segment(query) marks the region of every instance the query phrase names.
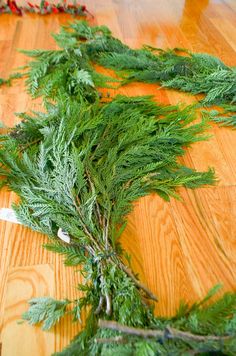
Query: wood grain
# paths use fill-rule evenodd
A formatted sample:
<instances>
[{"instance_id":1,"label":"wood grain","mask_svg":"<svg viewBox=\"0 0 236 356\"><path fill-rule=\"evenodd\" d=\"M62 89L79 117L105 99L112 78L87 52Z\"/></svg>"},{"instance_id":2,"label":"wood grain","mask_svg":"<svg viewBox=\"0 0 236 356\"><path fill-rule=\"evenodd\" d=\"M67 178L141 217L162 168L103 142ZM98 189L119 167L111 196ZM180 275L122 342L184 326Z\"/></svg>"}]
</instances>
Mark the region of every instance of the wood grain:
<instances>
[{"instance_id":1,"label":"wood grain","mask_svg":"<svg viewBox=\"0 0 236 356\"><path fill-rule=\"evenodd\" d=\"M49 355L54 351L54 343L55 336L52 330L46 334L38 327L32 327L25 322L20 325L16 322L21 320L21 316L27 307L26 301L36 295L41 296L54 295L54 287L55 285L53 267L49 265L45 264L43 265L37 265L33 266L12 268L9 270L6 287L6 299L4 311L4 323L1 340L2 340L2 353L4 356L23 355L27 356L38 355L40 356Z\"/></svg>"},{"instance_id":2,"label":"wood grain","mask_svg":"<svg viewBox=\"0 0 236 356\"><path fill-rule=\"evenodd\" d=\"M193 191L181 189L182 202L172 199L170 203L163 202L157 195L150 195L135 203L127 228L122 237L122 244L131 253L133 267L150 289L158 295L160 301L156 306L156 313L160 315L170 315L174 313L181 299L191 302L198 300L215 284L221 282L224 286L224 290L236 290L236 151L235 147L236 131L212 125L210 132L213 137L208 141L199 143L188 149L183 160L187 165L197 169L204 170L210 166L214 167L219 180L217 186ZM48 356L53 352L61 350L80 329L80 325L71 323L69 319L65 319L49 333L45 333L36 328L15 323L25 309L29 298L48 294L58 298L74 298L79 296L75 286L81 281L81 276L73 268L65 268L62 258L46 251L40 246L48 239L19 225L15 225L8 222L0 222L0 327L3 356ZM205 52L218 56L229 65L236 65L235 49L236 45L236 2L232 0L145 0L89 0L83 2L95 16L90 23L108 25L115 35L133 47L140 47L143 43L164 48L179 46L198 52ZM60 25L72 19L69 15L47 16L26 15L22 18L6 15L0 15L0 76L6 76L18 66L26 64L28 58L17 52L17 48L32 49L36 48L55 49L56 45L49 34L58 30ZM0 120L11 126L17 122L14 112L38 108L40 102L30 100L24 89L24 84L20 80L14 87L0 87ZM158 86L134 83L121 89L122 93L128 95L153 94L156 100L167 104L181 102L192 103L195 99L191 96L173 91L157 90ZM9 207L15 198L14 194L3 189L0 196L0 207Z\"/></svg>"}]
</instances>

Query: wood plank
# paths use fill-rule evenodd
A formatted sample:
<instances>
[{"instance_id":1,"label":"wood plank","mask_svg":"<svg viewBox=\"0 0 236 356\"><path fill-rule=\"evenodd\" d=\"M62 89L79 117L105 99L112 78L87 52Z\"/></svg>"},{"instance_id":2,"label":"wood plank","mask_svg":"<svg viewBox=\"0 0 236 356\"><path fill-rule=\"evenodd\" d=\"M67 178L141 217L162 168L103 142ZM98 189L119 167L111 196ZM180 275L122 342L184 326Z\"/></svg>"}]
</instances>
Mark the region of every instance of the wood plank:
<instances>
[{"instance_id":1,"label":"wood plank","mask_svg":"<svg viewBox=\"0 0 236 356\"><path fill-rule=\"evenodd\" d=\"M65 267L62 256L55 255L55 263L54 272L55 288L54 297L57 299L68 299L73 300L77 299L83 295L78 291L77 286L79 283L83 283L83 278L80 273L78 268L69 267ZM72 318L70 314L60 321L55 327L55 352L59 351L66 347L69 343L74 337L81 329L81 323L77 322L72 322ZM82 313L81 319L84 320L84 313Z\"/></svg>"},{"instance_id":2,"label":"wood plank","mask_svg":"<svg viewBox=\"0 0 236 356\"><path fill-rule=\"evenodd\" d=\"M135 204L134 210L130 217L128 227L130 227L130 224L134 225L132 234L126 237L126 245L132 256L134 261L134 267L151 290L158 296L159 300L156 306L156 312L160 315L173 315L178 307L181 299L188 301L197 297L191 284L187 271L186 260L182 248L180 244L177 230L171 209L171 205L165 202L155 194L151 195L143 198ZM179 298L173 298L176 294Z\"/></svg>"},{"instance_id":3,"label":"wood plank","mask_svg":"<svg viewBox=\"0 0 236 356\"><path fill-rule=\"evenodd\" d=\"M213 286L218 283L223 283L225 290L234 289L236 280L235 271L235 234L229 238L230 230L227 228L235 216L235 209L230 208L234 205L236 191L230 187L219 187L215 188L204 188L193 191L181 189L181 195L183 198L183 202L171 200L172 209L182 248L185 257L188 261L188 273L195 288L200 298ZM227 234L223 233L227 229Z\"/></svg>"},{"instance_id":4,"label":"wood plank","mask_svg":"<svg viewBox=\"0 0 236 356\"><path fill-rule=\"evenodd\" d=\"M213 136L206 141L200 142L195 144L188 150L195 168L198 170L204 171L209 167L214 167L218 181L218 185L223 186L231 186L235 185L236 177L236 168L235 166L236 152L233 146L233 142L235 142L236 136L236 132L229 128L220 128L216 125L212 125L213 129L208 132Z\"/></svg>"},{"instance_id":5,"label":"wood plank","mask_svg":"<svg viewBox=\"0 0 236 356\"><path fill-rule=\"evenodd\" d=\"M226 41L230 46L232 48L236 51L236 32L235 27L231 22L226 19L218 18L213 18L210 20L213 24L220 32Z\"/></svg>"},{"instance_id":6,"label":"wood plank","mask_svg":"<svg viewBox=\"0 0 236 356\"><path fill-rule=\"evenodd\" d=\"M13 232L18 233L18 226L7 222L0 221L0 261L1 265L0 272L0 282L1 280L0 287L0 334L2 328L4 312L4 308L6 296L6 286L8 271L10 263L10 259L12 251L11 241L9 238ZM5 188L1 193L1 206L8 207L13 200L13 193L7 192Z\"/></svg>"},{"instance_id":7,"label":"wood plank","mask_svg":"<svg viewBox=\"0 0 236 356\"><path fill-rule=\"evenodd\" d=\"M53 267L49 265L37 265L39 266L10 268L8 275L5 306L4 313L4 321L1 339L2 345L2 356L30 356L34 355L41 356L50 355L54 350L54 341L55 337L52 331L47 333L42 331L39 327L33 327L27 324L26 322L20 325L16 323L21 319L22 313L27 310L28 305L27 302L30 298L37 296L54 296L54 274Z\"/></svg>"}]
</instances>

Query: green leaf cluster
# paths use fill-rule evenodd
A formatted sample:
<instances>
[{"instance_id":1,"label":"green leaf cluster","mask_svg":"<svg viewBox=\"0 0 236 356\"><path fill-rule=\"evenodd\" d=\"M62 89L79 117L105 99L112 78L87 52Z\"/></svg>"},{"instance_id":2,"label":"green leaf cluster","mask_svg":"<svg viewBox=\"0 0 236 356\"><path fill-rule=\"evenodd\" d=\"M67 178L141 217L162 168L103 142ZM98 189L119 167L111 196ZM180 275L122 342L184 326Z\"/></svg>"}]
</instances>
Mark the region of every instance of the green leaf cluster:
<instances>
[{"instance_id":1,"label":"green leaf cluster","mask_svg":"<svg viewBox=\"0 0 236 356\"><path fill-rule=\"evenodd\" d=\"M192 107L181 109L174 107L157 105L148 97L138 97L130 98L119 96L111 102L103 105L96 104L90 105L73 102L68 113L67 105L51 106L49 112L34 118L26 117L2 142L2 149L0 153L1 173L6 176L10 188L16 192L22 199L21 205L15 209L25 222L33 216L42 228L50 229L51 235L60 222L60 227L83 239L83 224L90 226L91 232L99 238L101 225L98 220L98 214L104 216L109 225L112 240L114 244L116 239L115 226L123 221L132 208L132 202L151 192L156 192L167 200L172 196L177 197L176 188L182 186L193 188L214 182L212 170L200 173L179 164L177 158L184 154L184 148L192 143L205 138L204 132L207 126L205 121L196 124L192 123L195 117ZM79 207L82 223L77 219ZM22 144L23 136L30 140ZM66 216L70 216L71 220L68 224Z\"/></svg>"},{"instance_id":2,"label":"green leaf cluster","mask_svg":"<svg viewBox=\"0 0 236 356\"><path fill-rule=\"evenodd\" d=\"M205 111L205 114L208 115L211 120L217 123L221 126L226 126L235 128L236 126L236 105L222 105L222 109L220 110L215 110Z\"/></svg>"},{"instance_id":3,"label":"green leaf cluster","mask_svg":"<svg viewBox=\"0 0 236 356\"><path fill-rule=\"evenodd\" d=\"M57 301L51 298L47 297L42 297L40 298L34 298L29 301L30 309L22 315L23 320L26 320L32 325L42 322L42 329L47 330L51 329L60 319L65 313L66 308L70 301L65 300L61 301Z\"/></svg>"}]
</instances>

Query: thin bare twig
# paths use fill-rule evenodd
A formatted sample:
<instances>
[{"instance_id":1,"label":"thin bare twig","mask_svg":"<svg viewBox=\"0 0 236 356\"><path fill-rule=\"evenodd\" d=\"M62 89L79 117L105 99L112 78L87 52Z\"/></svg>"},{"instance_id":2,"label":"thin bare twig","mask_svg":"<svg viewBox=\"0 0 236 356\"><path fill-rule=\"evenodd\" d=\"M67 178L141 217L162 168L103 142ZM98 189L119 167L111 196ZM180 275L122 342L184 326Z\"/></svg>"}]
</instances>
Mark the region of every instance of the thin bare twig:
<instances>
[{"instance_id":1,"label":"thin bare twig","mask_svg":"<svg viewBox=\"0 0 236 356\"><path fill-rule=\"evenodd\" d=\"M112 311L112 304L111 297L108 292L109 291L105 291L106 308L106 313L109 317L111 315ZM101 282L104 286L106 285L103 269L103 263L101 263L100 268L100 278Z\"/></svg>"},{"instance_id":2,"label":"thin bare twig","mask_svg":"<svg viewBox=\"0 0 236 356\"><path fill-rule=\"evenodd\" d=\"M97 242L89 231L87 227L83 221L83 217L81 213L80 207L77 205L76 201L72 201L74 202L74 205L81 219L81 223L85 233L86 233L86 234L94 244L98 250L99 251L101 252L101 249ZM79 199L77 196L76 199L78 202L79 204Z\"/></svg>"},{"instance_id":3,"label":"thin bare twig","mask_svg":"<svg viewBox=\"0 0 236 356\"><path fill-rule=\"evenodd\" d=\"M107 292L105 296L106 298L106 313L109 317L111 315L112 311L111 298L109 294Z\"/></svg>"},{"instance_id":4,"label":"thin bare twig","mask_svg":"<svg viewBox=\"0 0 236 356\"><path fill-rule=\"evenodd\" d=\"M20 152L24 151L24 150L33 145L36 144L41 141L41 137L40 139L37 139L28 143L29 144L26 144L20 148Z\"/></svg>"},{"instance_id":5,"label":"thin bare twig","mask_svg":"<svg viewBox=\"0 0 236 356\"><path fill-rule=\"evenodd\" d=\"M116 337L106 338L96 338L95 341L97 343L115 343L124 344L128 342L128 340L122 336L114 336Z\"/></svg>"},{"instance_id":6,"label":"thin bare twig","mask_svg":"<svg viewBox=\"0 0 236 356\"><path fill-rule=\"evenodd\" d=\"M109 245L108 236L109 228L110 216L108 215L106 223L105 222L104 235L105 249L107 250L109 249Z\"/></svg>"},{"instance_id":7,"label":"thin bare twig","mask_svg":"<svg viewBox=\"0 0 236 356\"><path fill-rule=\"evenodd\" d=\"M101 295L99 301L98 307L96 309L94 313L95 313L95 315L101 314L100 313L102 310L104 303L105 300L103 295Z\"/></svg>"},{"instance_id":8,"label":"thin bare twig","mask_svg":"<svg viewBox=\"0 0 236 356\"><path fill-rule=\"evenodd\" d=\"M138 288L143 290L149 298L157 302L158 300L158 299L143 283L138 280L137 279L129 268L124 265L125 264L120 263L120 266L123 271L129 276Z\"/></svg>"},{"instance_id":9,"label":"thin bare twig","mask_svg":"<svg viewBox=\"0 0 236 356\"><path fill-rule=\"evenodd\" d=\"M122 332L126 334L135 336L143 338L150 338L171 339L189 341L201 342L218 341L227 340L233 338L230 336L222 336L208 335L204 336L204 335L193 334L189 332L182 331L171 327L166 327L165 330L151 329L144 329L126 326L115 321L102 320L100 319L98 323L99 327L117 331Z\"/></svg>"},{"instance_id":10,"label":"thin bare twig","mask_svg":"<svg viewBox=\"0 0 236 356\"><path fill-rule=\"evenodd\" d=\"M99 206L97 200L97 198L95 201L96 211L100 226L102 226L102 220ZM86 173L91 189L93 193L95 192L95 188L90 176L89 172L86 168Z\"/></svg>"}]
</instances>

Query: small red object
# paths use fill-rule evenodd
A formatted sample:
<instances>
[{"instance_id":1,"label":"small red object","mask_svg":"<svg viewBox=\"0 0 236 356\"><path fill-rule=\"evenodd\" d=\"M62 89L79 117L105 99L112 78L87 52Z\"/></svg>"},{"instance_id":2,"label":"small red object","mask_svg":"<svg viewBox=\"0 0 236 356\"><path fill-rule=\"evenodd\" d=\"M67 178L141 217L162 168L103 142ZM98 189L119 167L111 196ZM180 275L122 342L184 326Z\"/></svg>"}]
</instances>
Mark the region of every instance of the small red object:
<instances>
[{"instance_id":1,"label":"small red object","mask_svg":"<svg viewBox=\"0 0 236 356\"><path fill-rule=\"evenodd\" d=\"M18 15L22 15L22 11L21 10L17 5L15 1L10 1L8 0L7 4L13 13Z\"/></svg>"},{"instance_id":2,"label":"small red object","mask_svg":"<svg viewBox=\"0 0 236 356\"><path fill-rule=\"evenodd\" d=\"M24 12L35 13L43 15L52 13L56 14L61 13L67 13L75 15L83 15L90 14L93 18L93 16L87 9L85 5L79 5L76 0L72 3L68 3L67 0L59 0L58 4L54 4L48 1L41 0L41 5L35 5L28 1L27 2L27 6L18 6L15 0L7 0L7 4L4 6L0 6L0 14L5 13L12 13L17 15L22 16Z\"/></svg>"},{"instance_id":3,"label":"small red object","mask_svg":"<svg viewBox=\"0 0 236 356\"><path fill-rule=\"evenodd\" d=\"M60 12L59 11L54 5L52 8L52 12L56 14Z\"/></svg>"}]
</instances>

